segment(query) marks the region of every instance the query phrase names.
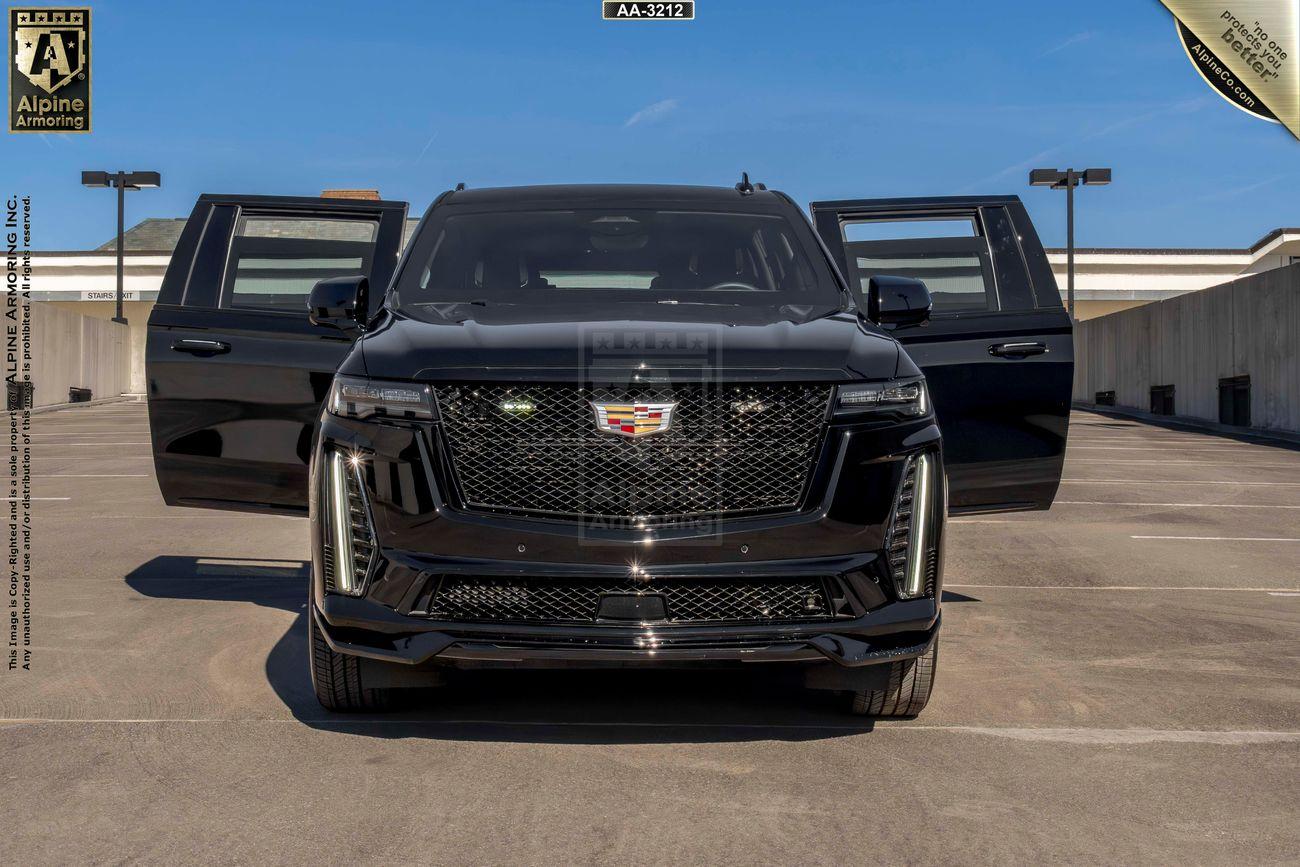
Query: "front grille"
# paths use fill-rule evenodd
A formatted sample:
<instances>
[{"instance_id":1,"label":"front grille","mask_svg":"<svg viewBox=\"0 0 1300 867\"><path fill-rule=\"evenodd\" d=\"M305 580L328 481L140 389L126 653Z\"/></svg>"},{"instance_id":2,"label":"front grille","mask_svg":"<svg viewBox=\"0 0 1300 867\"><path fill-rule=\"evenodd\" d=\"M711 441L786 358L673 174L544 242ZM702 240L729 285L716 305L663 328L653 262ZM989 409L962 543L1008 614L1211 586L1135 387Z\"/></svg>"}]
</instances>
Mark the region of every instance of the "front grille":
<instances>
[{"instance_id":1,"label":"front grille","mask_svg":"<svg viewBox=\"0 0 1300 867\"><path fill-rule=\"evenodd\" d=\"M662 596L668 623L712 622L772 622L828 619L831 615L824 579L817 577L762 579L705 578L642 581L630 579L544 578L448 575L436 579L424 615L451 620L579 623L595 623L601 598L609 594L634 594Z\"/></svg>"},{"instance_id":2,"label":"front grille","mask_svg":"<svg viewBox=\"0 0 1300 867\"><path fill-rule=\"evenodd\" d=\"M615 519L663 519L795 510L799 507L823 434L831 387L796 384L721 385L705 383L647 387L635 390L548 385L518 386L499 384L438 386L436 393L451 460L465 507L535 515ZM669 430L635 439L599 431L592 402L633 404L676 403Z\"/></svg>"}]
</instances>

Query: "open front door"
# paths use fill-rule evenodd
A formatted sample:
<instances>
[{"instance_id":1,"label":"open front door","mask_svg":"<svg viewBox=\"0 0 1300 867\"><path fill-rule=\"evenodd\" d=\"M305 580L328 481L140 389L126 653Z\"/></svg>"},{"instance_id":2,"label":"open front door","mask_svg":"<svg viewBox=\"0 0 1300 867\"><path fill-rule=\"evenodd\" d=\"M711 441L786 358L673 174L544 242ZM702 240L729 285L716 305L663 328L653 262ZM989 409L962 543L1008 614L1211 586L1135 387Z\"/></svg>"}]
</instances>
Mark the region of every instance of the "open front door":
<instances>
[{"instance_id":1,"label":"open front door","mask_svg":"<svg viewBox=\"0 0 1300 867\"><path fill-rule=\"evenodd\" d=\"M158 482L167 504L297 514L307 511L309 455L314 427L335 370L352 343L343 333L308 322L307 300L314 283L327 277L367 274L378 298L393 274L402 243L407 203L329 199L205 195L200 198L181 235L149 320L146 359L151 436Z\"/></svg>"},{"instance_id":2,"label":"open front door","mask_svg":"<svg viewBox=\"0 0 1300 867\"><path fill-rule=\"evenodd\" d=\"M944 441L951 512L1048 509L1059 484L1065 450L1073 371L1072 328L1038 237L1018 197L1004 196L816 202L810 205L815 225L849 282L865 290L869 277L879 274L921 278L931 290L934 306L929 323L895 330L894 335L926 375Z\"/></svg>"}]
</instances>

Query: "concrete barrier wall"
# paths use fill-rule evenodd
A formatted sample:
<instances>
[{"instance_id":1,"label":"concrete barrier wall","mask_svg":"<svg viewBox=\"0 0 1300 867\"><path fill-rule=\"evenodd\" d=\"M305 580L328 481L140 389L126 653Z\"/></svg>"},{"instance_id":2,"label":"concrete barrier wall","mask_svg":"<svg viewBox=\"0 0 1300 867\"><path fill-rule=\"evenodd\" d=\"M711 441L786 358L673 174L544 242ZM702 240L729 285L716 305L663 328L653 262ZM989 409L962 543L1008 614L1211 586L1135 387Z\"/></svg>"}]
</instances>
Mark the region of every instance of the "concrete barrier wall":
<instances>
[{"instance_id":1,"label":"concrete barrier wall","mask_svg":"<svg viewBox=\"0 0 1300 867\"><path fill-rule=\"evenodd\" d=\"M1077 323L1075 333L1075 401L1092 404L1098 391L1115 391L1117 406L1149 411L1151 386L1175 385L1175 415L1218 422L1218 380L1249 374L1251 386L1251 427L1290 432L1300 431L1300 264L1276 269L1189 294Z\"/></svg>"},{"instance_id":2,"label":"concrete barrier wall","mask_svg":"<svg viewBox=\"0 0 1300 867\"><path fill-rule=\"evenodd\" d=\"M30 302L32 368L31 379L34 385L34 407L68 403L70 387L89 388L95 400L122 395L129 390L131 351L128 327L108 320L89 317L42 302Z\"/></svg>"}]
</instances>

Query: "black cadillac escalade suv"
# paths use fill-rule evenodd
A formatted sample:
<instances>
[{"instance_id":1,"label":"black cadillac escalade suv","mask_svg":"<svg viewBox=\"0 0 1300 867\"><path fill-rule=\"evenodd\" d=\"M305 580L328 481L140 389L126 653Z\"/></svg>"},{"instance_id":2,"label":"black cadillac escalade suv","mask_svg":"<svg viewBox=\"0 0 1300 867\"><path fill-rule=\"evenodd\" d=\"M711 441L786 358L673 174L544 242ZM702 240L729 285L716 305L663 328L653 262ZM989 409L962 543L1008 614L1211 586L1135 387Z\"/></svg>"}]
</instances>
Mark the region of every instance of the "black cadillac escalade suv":
<instances>
[{"instance_id":1,"label":"black cadillac escalade suv","mask_svg":"<svg viewBox=\"0 0 1300 867\"><path fill-rule=\"evenodd\" d=\"M451 191L437 198L405 245L406 205L398 202L203 195L185 227L150 319L146 363L156 476L168 504L310 515L312 574L308 610L312 679L321 704L334 711L382 708L399 688L434 684L452 667L755 665L800 672L808 686L851 694L853 711L883 717L916 715L930 696L937 657L946 514L1048 508L1061 478L1072 370L1072 333L1042 248L1016 197L814 202L811 223L787 196L744 181L733 188L658 186L555 186Z\"/></svg>"}]
</instances>

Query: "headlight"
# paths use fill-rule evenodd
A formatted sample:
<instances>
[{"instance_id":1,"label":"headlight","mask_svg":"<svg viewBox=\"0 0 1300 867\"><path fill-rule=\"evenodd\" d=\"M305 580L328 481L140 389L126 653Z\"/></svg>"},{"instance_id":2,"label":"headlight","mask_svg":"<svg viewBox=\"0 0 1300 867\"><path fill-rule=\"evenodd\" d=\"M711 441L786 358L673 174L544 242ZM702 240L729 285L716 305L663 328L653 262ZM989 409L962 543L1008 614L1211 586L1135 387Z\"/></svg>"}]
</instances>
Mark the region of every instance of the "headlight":
<instances>
[{"instance_id":1,"label":"headlight","mask_svg":"<svg viewBox=\"0 0 1300 867\"><path fill-rule=\"evenodd\" d=\"M837 391L835 409L836 416L873 412L888 412L910 417L922 417L930 413L928 393L924 379L878 383L869 383L840 386Z\"/></svg>"},{"instance_id":2,"label":"headlight","mask_svg":"<svg viewBox=\"0 0 1300 867\"><path fill-rule=\"evenodd\" d=\"M376 544L361 472L362 456L358 454L346 455L338 449L329 449L327 453L324 473L326 518L325 558L327 590L353 596L360 596L375 556Z\"/></svg>"},{"instance_id":3,"label":"headlight","mask_svg":"<svg viewBox=\"0 0 1300 867\"><path fill-rule=\"evenodd\" d=\"M345 376L335 376L326 406L331 414L345 417L362 419L374 416L402 419L434 419L434 408L430 386L412 383L390 382Z\"/></svg>"}]
</instances>

